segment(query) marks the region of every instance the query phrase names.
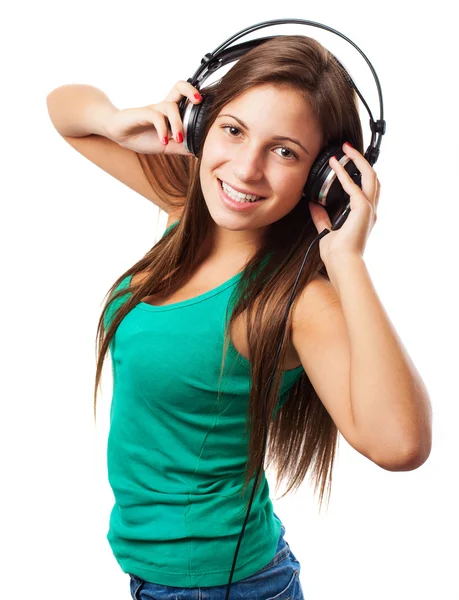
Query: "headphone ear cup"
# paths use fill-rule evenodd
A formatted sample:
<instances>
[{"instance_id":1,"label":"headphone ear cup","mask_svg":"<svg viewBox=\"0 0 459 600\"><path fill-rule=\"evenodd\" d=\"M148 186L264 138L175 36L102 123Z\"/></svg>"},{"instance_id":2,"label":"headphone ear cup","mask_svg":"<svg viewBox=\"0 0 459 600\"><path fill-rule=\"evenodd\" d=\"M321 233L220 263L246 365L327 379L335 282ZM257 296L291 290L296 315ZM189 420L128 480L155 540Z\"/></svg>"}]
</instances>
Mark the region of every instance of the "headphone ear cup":
<instances>
[{"instance_id":1,"label":"headphone ear cup","mask_svg":"<svg viewBox=\"0 0 459 600\"><path fill-rule=\"evenodd\" d=\"M341 199L341 192L344 191L334 172L329 165L330 158L335 155L338 157L339 152L343 153L340 145L334 145L329 146L318 155L310 170L304 189L303 194L307 200L320 204L325 207L333 204ZM338 181L341 191L338 195L334 181ZM331 193L333 186L333 195Z\"/></svg>"},{"instance_id":2,"label":"headphone ear cup","mask_svg":"<svg viewBox=\"0 0 459 600\"><path fill-rule=\"evenodd\" d=\"M195 105L189 103L188 114L184 110L184 116L180 115L184 124L185 141L190 152L191 152L197 157L201 150L201 146L208 109L211 103L211 96L210 95L202 97L204 98L199 104Z\"/></svg>"},{"instance_id":3,"label":"headphone ear cup","mask_svg":"<svg viewBox=\"0 0 459 600\"><path fill-rule=\"evenodd\" d=\"M322 205L325 207L333 207L339 205L347 204L350 198L349 194L344 190L340 181L334 170L329 166L329 161L332 156L336 156L337 159L344 168L353 181L361 188L361 174L352 160L346 155L342 149L342 144L327 147L318 157L311 168L307 181L305 185L303 194L308 200Z\"/></svg>"}]
</instances>

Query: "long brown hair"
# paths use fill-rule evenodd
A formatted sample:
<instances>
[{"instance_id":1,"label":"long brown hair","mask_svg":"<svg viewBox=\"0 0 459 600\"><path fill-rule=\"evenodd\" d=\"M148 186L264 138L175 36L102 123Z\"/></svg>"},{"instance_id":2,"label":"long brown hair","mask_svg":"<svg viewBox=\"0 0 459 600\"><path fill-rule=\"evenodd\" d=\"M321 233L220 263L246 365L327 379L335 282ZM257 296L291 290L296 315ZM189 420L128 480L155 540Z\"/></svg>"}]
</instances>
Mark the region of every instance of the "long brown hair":
<instances>
[{"instance_id":1,"label":"long brown hair","mask_svg":"<svg viewBox=\"0 0 459 600\"><path fill-rule=\"evenodd\" d=\"M203 95L210 95L212 100L206 118L201 150L197 157L178 155L137 155L141 165L154 190L178 201L170 201L171 206L183 208L182 218L141 259L118 278L110 289L98 324L96 345L97 365L94 392L94 414L104 359L119 323L143 297L162 292L169 296L185 284L197 266L201 248L212 223L202 192L199 174L204 141L210 127L223 107L243 92L261 84L279 85L300 92L318 120L323 134L323 148L330 143L348 141L363 154L363 139L356 94L341 67L332 54L313 38L300 35L291 35L271 39L248 52L217 82L202 88ZM251 428L243 492L255 475L261 459L264 439L264 395L273 371L272 384L267 400L268 425L266 455L268 466L273 462L277 476L276 491L282 481L287 480L289 486L283 496L300 486L310 468L314 479L314 494L320 485L320 510L327 482L330 499L333 466L338 440L338 431L304 371L289 391L287 400L273 419L273 412L279 397L283 364L290 341L293 308L303 289L318 273L330 280L320 255L318 242L314 244L300 278L278 361L275 357L281 336L286 306L306 250L317 235L307 202L303 197L292 211L271 225L262 245L249 260L234 291L234 307L226 327L222 361L222 372L232 323L243 311L247 311L247 329L252 382L248 403L246 431ZM109 305L129 292L133 295L116 310L107 332L104 326L104 317ZM146 273L144 279L133 286L113 293L123 279L140 272ZM332 220L344 206L336 206L329 214Z\"/></svg>"}]
</instances>

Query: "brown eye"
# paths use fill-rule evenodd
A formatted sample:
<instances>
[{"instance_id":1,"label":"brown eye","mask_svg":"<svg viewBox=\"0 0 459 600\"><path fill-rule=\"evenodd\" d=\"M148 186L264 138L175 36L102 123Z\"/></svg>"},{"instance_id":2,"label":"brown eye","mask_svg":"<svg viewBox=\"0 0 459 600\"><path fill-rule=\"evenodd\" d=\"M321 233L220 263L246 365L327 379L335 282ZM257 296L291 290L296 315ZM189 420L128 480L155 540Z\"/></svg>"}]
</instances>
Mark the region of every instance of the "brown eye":
<instances>
[{"instance_id":1,"label":"brown eye","mask_svg":"<svg viewBox=\"0 0 459 600\"><path fill-rule=\"evenodd\" d=\"M286 159L287 160L295 160L298 158L296 154L289 148L285 146L283 146L278 148L278 149L286 151L290 153L290 156L281 156L281 157ZM240 133L240 129L235 126L231 125L225 125L221 127L224 130L235 130ZM228 134L232 137L237 137L237 135L234 135L230 133Z\"/></svg>"},{"instance_id":2,"label":"brown eye","mask_svg":"<svg viewBox=\"0 0 459 600\"><path fill-rule=\"evenodd\" d=\"M225 125L227 126L223 126L222 129L232 129L238 131L240 130L236 127L231 125ZM231 134L229 134L233 137L237 137Z\"/></svg>"},{"instance_id":3,"label":"brown eye","mask_svg":"<svg viewBox=\"0 0 459 600\"><path fill-rule=\"evenodd\" d=\"M290 155L292 158L296 158L296 156L293 152L292 150L291 150L287 147L281 147L277 149L284 150L290 153ZM287 156L283 156L283 158L290 158Z\"/></svg>"}]
</instances>

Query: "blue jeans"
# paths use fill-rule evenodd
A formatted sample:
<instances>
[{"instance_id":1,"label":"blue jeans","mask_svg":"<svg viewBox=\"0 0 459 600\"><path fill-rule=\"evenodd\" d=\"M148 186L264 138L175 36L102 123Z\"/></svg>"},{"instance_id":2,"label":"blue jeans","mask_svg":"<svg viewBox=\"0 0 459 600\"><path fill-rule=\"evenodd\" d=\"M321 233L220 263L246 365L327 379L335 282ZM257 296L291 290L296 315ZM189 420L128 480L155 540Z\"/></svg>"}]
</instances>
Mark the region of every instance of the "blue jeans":
<instances>
[{"instance_id":1,"label":"blue jeans","mask_svg":"<svg viewBox=\"0 0 459 600\"><path fill-rule=\"evenodd\" d=\"M230 599L247 600L304 600L303 594L299 578L301 567L284 538L285 528L282 523L281 533L275 555L269 564L253 575L237 582L232 582L230 590ZM196 588L184 588L167 586L148 582L130 573L130 593L134 600L225 600L227 588L227 584L219 586Z\"/></svg>"}]
</instances>

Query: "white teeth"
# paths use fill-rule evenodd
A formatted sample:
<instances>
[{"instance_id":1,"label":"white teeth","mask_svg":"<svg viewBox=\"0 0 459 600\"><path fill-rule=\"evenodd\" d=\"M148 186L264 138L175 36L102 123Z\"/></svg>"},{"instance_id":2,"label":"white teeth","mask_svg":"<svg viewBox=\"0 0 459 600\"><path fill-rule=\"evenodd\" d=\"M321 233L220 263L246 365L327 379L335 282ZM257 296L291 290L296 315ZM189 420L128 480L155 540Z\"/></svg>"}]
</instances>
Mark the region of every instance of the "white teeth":
<instances>
[{"instance_id":1,"label":"white teeth","mask_svg":"<svg viewBox=\"0 0 459 600\"><path fill-rule=\"evenodd\" d=\"M232 188L226 183L222 181L221 183L223 188L229 197L237 201L249 201L253 202L258 200L262 197L249 194L245 194L238 192Z\"/></svg>"}]
</instances>

